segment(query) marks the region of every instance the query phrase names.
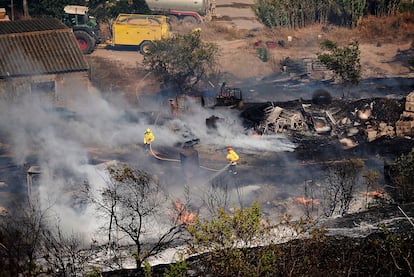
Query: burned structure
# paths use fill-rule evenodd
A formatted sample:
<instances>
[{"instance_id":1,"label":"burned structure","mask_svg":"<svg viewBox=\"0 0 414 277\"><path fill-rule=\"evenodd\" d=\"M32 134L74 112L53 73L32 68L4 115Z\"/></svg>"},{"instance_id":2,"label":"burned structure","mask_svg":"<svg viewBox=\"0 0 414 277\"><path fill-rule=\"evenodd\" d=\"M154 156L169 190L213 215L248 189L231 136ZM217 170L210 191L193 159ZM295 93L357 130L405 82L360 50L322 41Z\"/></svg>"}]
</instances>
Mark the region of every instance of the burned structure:
<instances>
[{"instance_id":1,"label":"burned structure","mask_svg":"<svg viewBox=\"0 0 414 277\"><path fill-rule=\"evenodd\" d=\"M0 54L2 62L0 64L0 95L3 99L14 100L26 95L34 95L45 96L51 99L54 104L61 106L66 106L70 104L70 96L74 91L74 84L76 84L76 90L84 92L88 91L89 85L89 67L79 47L72 30L56 19L37 19L14 21L0 21Z\"/></svg>"},{"instance_id":2,"label":"burned structure","mask_svg":"<svg viewBox=\"0 0 414 277\"><path fill-rule=\"evenodd\" d=\"M302 131L308 129L308 127L305 123L304 115L299 111L292 111L276 106L271 105L265 109L265 120L260 123L258 127L259 132L263 134L276 133L281 133L288 130Z\"/></svg>"},{"instance_id":3,"label":"burned structure","mask_svg":"<svg viewBox=\"0 0 414 277\"><path fill-rule=\"evenodd\" d=\"M301 99L287 102L270 102L263 104L249 105L241 114L249 127L253 128L259 133L264 135L282 133L294 136L300 133L309 136L325 135L335 138L346 148L351 148L363 142L371 142L382 137L393 138L397 136L414 136L414 91L405 98L375 98L354 100L340 99L332 99L321 101L305 100Z\"/></svg>"},{"instance_id":4,"label":"burned structure","mask_svg":"<svg viewBox=\"0 0 414 277\"><path fill-rule=\"evenodd\" d=\"M216 106L224 106L239 107L239 108L243 106L243 101L242 90L239 88L234 87L230 87L224 82L222 85L220 90L216 96Z\"/></svg>"},{"instance_id":5,"label":"burned structure","mask_svg":"<svg viewBox=\"0 0 414 277\"><path fill-rule=\"evenodd\" d=\"M397 136L414 136L414 91L412 91L408 96L407 94L405 105L405 109L400 117L400 118L396 123L396 132Z\"/></svg>"}]
</instances>

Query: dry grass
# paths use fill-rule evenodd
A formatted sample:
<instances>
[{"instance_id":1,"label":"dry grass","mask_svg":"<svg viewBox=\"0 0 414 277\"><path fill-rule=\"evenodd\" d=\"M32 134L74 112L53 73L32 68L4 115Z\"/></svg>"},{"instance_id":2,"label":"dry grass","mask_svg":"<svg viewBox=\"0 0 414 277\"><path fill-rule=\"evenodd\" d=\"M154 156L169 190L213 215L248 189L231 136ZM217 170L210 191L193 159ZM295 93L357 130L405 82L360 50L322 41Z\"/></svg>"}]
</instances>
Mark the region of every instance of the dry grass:
<instances>
[{"instance_id":1,"label":"dry grass","mask_svg":"<svg viewBox=\"0 0 414 277\"><path fill-rule=\"evenodd\" d=\"M382 17L380 18L372 16L366 17L361 20L358 27L355 30L358 35L361 42L379 41L384 42L392 42L396 40L401 41L406 41L414 38L414 14L405 13L397 16L387 17Z\"/></svg>"},{"instance_id":2,"label":"dry grass","mask_svg":"<svg viewBox=\"0 0 414 277\"><path fill-rule=\"evenodd\" d=\"M211 21L213 22L209 22L205 23L202 27L203 33L203 38L207 40L216 40L220 39L227 40L234 40L241 39L245 38L247 34L247 30L240 30L235 27L225 23Z\"/></svg>"},{"instance_id":3,"label":"dry grass","mask_svg":"<svg viewBox=\"0 0 414 277\"><path fill-rule=\"evenodd\" d=\"M221 22L215 22L207 22L201 25L197 26L192 26L179 24L177 25L172 25L172 29L174 33L181 34L186 34L198 27L202 29L202 35L203 39L210 41L215 40L235 40L245 38L247 31L238 29L228 24Z\"/></svg>"},{"instance_id":4,"label":"dry grass","mask_svg":"<svg viewBox=\"0 0 414 277\"><path fill-rule=\"evenodd\" d=\"M292 37L293 41L289 46L319 46L321 39L328 39L341 44L346 44L353 40L357 40L362 43L391 43L397 41L408 41L414 39L414 14L406 13L397 16L381 17L368 16L361 19L357 28L353 29L346 28L329 25L328 26L316 24L302 29L295 29L279 28L271 29L265 28L258 30L241 30L222 22L211 22L207 23L202 26L203 34L203 38L207 40L218 40L222 39L226 40L249 39L254 43L254 41L278 41L282 40L287 41L288 36Z\"/></svg>"},{"instance_id":5,"label":"dry grass","mask_svg":"<svg viewBox=\"0 0 414 277\"><path fill-rule=\"evenodd\" d=\"M132 103L135 101L135 95L137 87L139 84L139 80L143 79L146 73L140 68L130 68L125 66L121 63L108 59L100 57L87 56L89 64L91 68L91 82L98 90L106 94L110 93L121 94Z\"/></svg>"}]
</instances>

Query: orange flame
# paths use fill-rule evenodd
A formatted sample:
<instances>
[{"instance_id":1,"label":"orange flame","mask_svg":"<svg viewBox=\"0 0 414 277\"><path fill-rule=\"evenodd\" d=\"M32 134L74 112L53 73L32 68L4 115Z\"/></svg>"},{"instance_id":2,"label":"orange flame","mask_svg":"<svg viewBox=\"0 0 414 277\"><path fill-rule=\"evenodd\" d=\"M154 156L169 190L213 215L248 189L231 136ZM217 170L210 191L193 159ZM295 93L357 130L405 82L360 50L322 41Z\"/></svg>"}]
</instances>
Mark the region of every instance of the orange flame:
<instances>
[{"instance_id":1,"label":"orange flame","mask_svg":"<svg viewBox=\"0 0 414 277\"><path fill-rule=\"evenodd\" d=\"M188 211L186 209L184 205L180 200L177 199L173 201L174 209L174 213L173 217L178 223L188 225L194 222L196 218L196 216L195 214Z\"/></svg>"},{"instance_id":2,"label":"orange flame","mask_svg":"<svg viewBox=\"0 0 414 277\"><path fill-rule=\"evenodd\" d=\"M317 205L321 203L320 202L318 199L307 199L303 197L295 197L294 200L295 202L305 205L313 204Z\"/></svg>"},{"instance_id":3,"label":"orange flame","mask_svg":"<svg viewBox=\"0 0 414 277\"><path fill-rule=\"evenodd\" d=\"M384 192L380 191L375 191L375 190L373 191L366 192L362 193L366 196L371 197L385 198Z\"/></svg>"}]
</instances>

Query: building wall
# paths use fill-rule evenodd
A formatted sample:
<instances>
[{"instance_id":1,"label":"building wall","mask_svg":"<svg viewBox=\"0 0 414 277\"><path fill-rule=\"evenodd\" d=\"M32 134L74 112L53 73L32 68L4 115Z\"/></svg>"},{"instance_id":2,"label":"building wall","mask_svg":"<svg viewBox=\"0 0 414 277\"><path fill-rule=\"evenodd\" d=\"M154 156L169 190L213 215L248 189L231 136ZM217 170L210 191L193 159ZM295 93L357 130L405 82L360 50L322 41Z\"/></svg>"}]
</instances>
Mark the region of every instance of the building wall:
<instances>
[{"instance_id":1,"label":"building wall","mask_svg":"<svg viewBox=\"0 0 414 277\"><path fill-rule=\"evenodd\" d=\"M3 101L10 101L12 102L17 101L23 97L28 95L45 97L51 101L55 105L69 108L73 103L74 96L78 93L89 93L90 81L88 72L76 72L74 73L70 73L52 74L10 78L6 79L0 79L0 99Z\"/></svg>"}]
</instances>

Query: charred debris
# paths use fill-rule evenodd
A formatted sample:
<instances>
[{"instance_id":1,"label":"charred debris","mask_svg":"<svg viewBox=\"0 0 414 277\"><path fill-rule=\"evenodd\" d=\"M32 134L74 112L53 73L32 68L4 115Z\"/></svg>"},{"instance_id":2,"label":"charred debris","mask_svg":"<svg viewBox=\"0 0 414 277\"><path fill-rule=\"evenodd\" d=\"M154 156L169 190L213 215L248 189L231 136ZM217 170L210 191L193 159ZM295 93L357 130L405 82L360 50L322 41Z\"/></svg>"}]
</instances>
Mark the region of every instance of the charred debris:
<instances>
[{"instance_id":1,"label":"charred debris","mask_svg":"<svg viewBox=\"0 0 414 277\"><path fill-rule=\"evenodd\" d=\"M306 144L316 146L322 146L328 144L336 144L344 150L355 149L363 145L371 145L378 155L380 150L375 148L381 144L385 145L383 151L392 153L392 156L411 150L414 145L413 136L414 138L414 90L405 97L395 98L374 98L353 100L349 99L334 99L328 91L320 89L313 93L312 99L308 100L300 99L292 101L282 102L252 103L244 103L244 107L241 113L246 128L253 129L260 135L284 134L300 145ZM391 141L396 142L395 146L391 146Z\"/></svg>"},{"instance_id":2,"label":"charred debris","mask_svg":"<svg viewBox=\"0 0 414 277\"><path fill-rule=\"evenodd\" d=\"M202 107L215 109L230 108L239 111L247 131L260 135L270 135L279 134L287 136L298 145L298 150L308 150L315 147L334 145L335 149L350 150L356 154L360 151L369 151L373 154L378 154L393 158L403 153L409 152L414 145L414 94L414 90L405 97L379 97L359 99L333 98L329 91L322 89L315 90L310 100L300 99L282 102L250 103L243 101L242 92L239 88L229 87L224 82L218 93L214 93L213 100L205 95L184 95L170 101L173 116L185 112L185 98L198 99ZM215 129L220 122L225 122L224 118L214 115L206 119L206 128Z\"/></svg>"}]
</instances>

